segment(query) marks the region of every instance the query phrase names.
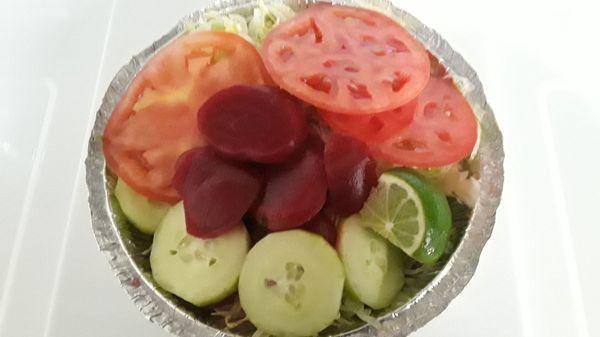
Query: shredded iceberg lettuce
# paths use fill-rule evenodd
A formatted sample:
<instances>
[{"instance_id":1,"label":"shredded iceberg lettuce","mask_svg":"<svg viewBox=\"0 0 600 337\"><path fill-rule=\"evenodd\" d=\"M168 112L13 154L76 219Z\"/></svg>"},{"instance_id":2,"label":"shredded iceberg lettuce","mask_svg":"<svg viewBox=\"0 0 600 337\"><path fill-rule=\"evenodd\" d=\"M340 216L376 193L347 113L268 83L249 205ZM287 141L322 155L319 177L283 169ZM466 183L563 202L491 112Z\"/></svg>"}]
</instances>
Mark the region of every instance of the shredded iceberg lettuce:
<instances>
[{"instance_id":1,"label":"shredded iceberg lettuce","mask_svg":"<svg viewBox=\"0 0 600 337\"><path fill-rule=\"evenodd\" d=\"M372 310L359 301L355 299L351 296L345 294L343 298L342 304L340 310L341 315L339 320L343 320L347 322L352 322L351 319L355 316L362 321L374 327L380 331L385 331L385 327L378 321Z\"/></svg>"},{"instance_id":2,"label":"shredded iceberg lettuce","mask_svg":"<svg viewBox=\"0 0 600 337\"><path fill-rule=\"evenodd\" d=\"M392 19L401 23L396 17L393 13L392 8L393 7L388 5L384 6L376 5L374 2L366 0L355 0L354 2L354 6L362 8L369 9L376 12L379 12L386 15Z\"/></svg>"},{"instance_id":3,"label":"shredded iceberg lettuce","mask_svg":"<svg viewBox=\"0 0 600 337\"><path fill-rule=\"evenodd\" d=\"M218 305L213 309L212 316L222 321L224 326L224 330L231 331L239 326L244 323L248 321L248 319L245 314L242 308L238 298L236 297L232 303L226 303L222 305Z\"/></svg>"},{"instance_id":4,"label":"shredded iceberg lettuce","mask_svg":"<svg viewBox=\"0 0 600 337\"><path fill-rule=\"evenodd\" d=\"M234 14L221 14L215 11L209 11L204 13L203 18L204 20L191 29L196 30L203 30L222 31L234 33L243 37L257 46L261 44L268 32L280 23L294 16L295 14L294 10L290 7L281 3L267 4L260 0L258 7L254 8L252 12L246 15Z\"/></svg>"},{"instance_id":5,"label":"shredded iceberg lettuce","mask_svg":"<svg viewBox=\"0 0 600 337\"><path fill-rule=\"evenodd\" d=\"M262 43L267 33L281 22L289 19L295 15L295 13L290 7L283 4L273 4L267 5L260 1L259 3L259 7L255 8L249 21L248 26L249 36L258 44Z\"/></svg>"},{"instance_id":6,"label":"shredded iceberg lettuce","mask_svg":"<svg viewBox=\"0 0 600 337\"><path fill-rule=\"evenodd\" d=\"M476 160L468 160L440 168L426 169L417 170L419 174L431 183L439 187L445 195L455 197L460 201L471 208L474 208L476 202L480 191L480 183L477 179L478 173L478 161Z\"/></svg>"},{"instance_id":7,"label":"shredded iceberg lettuce","mask_svg":"<svg viewBox=\"0 0 600 337\"><path fill-rule=\"evenodd\" d=\"M248 39L249 39L248 32L248 27L247 23L246 18L238 14L232 14L224 15L219 13L215 11L209 11L204 13L204 21L198 24L195 28L199 30L203 30L222 31L238 34Z\"/></svg>"}]
</instances>

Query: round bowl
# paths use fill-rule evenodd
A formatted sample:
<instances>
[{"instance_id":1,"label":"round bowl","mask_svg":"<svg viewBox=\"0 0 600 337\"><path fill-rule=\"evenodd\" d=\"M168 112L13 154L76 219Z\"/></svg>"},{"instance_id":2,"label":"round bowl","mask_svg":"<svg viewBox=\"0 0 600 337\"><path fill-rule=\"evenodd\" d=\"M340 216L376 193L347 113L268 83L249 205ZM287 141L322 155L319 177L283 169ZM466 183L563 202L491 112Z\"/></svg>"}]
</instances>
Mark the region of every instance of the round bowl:
<instances>
[{"instance_id":1,"label":"round bowl","mask_svg":"<svg viewBox=\"0 0 600 337\"><path fill-rule=\"evenodd\" d=\"M113 197L115 178L107 169L102 150L102 135L110 114L131 81L144 64L162 47L203 20L203 12L212 11L227 13L252 10L259 3L255 0L228 0L213 2L210 6L182 18L173 29L137 55L116 74L105 94L91 134L86 162L86 177L88 188L93 230L99 246L126 292L145 317L178 337L235 336L205 323L211 314L205 310L191 306L159 288L152 278L148 258L151 240L130 229ZM418 329L443 311L468 283L476 269L480 254L493 229L495 213L500 201L503 182L503 154L502 137L491 109L487 103L482 86L475 72L459 54L437 33L420 22L415 17L384 0L335 0L334 4L366 7L384 12L396 20L415 36L443 64L471 105L480 123L480 138L477 156L480 163L480 193L461 241L443 268L432 281L403 306L383 314L378 319L385 329L377 329L370 325L365 325L334 335L346 337L381 336L405 336ZM314 2L302 0L278 0L295 8L305 7Z\"/></svg>"}]
</instances>

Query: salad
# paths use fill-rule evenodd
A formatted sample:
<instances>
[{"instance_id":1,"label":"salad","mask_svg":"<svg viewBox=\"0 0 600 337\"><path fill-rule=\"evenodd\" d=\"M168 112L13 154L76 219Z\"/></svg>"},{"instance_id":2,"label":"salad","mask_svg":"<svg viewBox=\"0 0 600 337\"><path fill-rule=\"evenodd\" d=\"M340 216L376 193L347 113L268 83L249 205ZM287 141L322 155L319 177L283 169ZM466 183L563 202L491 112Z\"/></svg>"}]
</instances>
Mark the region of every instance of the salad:
<instances>
[{"instance_id":1,"label":"salad","mask_svg":"<svg viewBox=\"0 0 600 337\"><path fill-rule=\"evenodd\" d=\"M281 4L267 6L262 3L250 13L232 14L206 13L205 20L157 52L133 80L112 113L104 130L103 149L109 172L116 177L113 210L126 216L128 229L148 242L149 277L167 294L213 326L243 335L308 336L346 331L366 322L384 330L376 318L405 304L441 270L460 240L478 196L478 123L471 108L442 65L406 29L383 13L361 8L318 4L298 11Z\"/></svg>"}]
</instances>

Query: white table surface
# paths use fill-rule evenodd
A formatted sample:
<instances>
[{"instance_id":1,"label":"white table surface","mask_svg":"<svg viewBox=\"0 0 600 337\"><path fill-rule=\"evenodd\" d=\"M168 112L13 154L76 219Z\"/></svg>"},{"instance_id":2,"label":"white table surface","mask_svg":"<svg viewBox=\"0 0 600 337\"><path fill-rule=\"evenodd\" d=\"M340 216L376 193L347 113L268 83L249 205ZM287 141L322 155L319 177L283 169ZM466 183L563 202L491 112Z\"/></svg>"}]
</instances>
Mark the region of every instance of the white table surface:
<instances>
[{"instance_id":1,"label":"white table surface","mask_svg":"<svg viewBox=\"0 0 600 337\"><path fill-rule=\"evenodd\" d=\"M493 236L483 252L478 271L463 293L442 314L413 336L559 337L568 336L600 336L600 221L598 215L600 196L600 110L597 104L600 94L598 58L599 7L594 0L507 0L501 1L433 0L400 0L396 2L439 31L478 71L505 138L506 164L505 189ZM103 94L116 71L134 55L172 27L179 18L203 4L203 0L119 0L0 0L0 230L0 337L50 337L165 336L169 334L144 319L124 293L98 249L91 231L83 164L89 131Z\"/></svg>"}]
</instances>

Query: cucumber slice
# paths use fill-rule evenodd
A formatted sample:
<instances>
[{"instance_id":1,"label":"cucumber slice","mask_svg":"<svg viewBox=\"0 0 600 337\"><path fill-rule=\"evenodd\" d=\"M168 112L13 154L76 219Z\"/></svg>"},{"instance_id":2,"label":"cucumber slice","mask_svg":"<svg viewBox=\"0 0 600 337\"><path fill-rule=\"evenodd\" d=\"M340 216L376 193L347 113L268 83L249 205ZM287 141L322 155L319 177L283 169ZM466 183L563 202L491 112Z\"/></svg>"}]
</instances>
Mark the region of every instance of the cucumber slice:
<instances>
[{"instance_id":1,"label":"cucumber slice","mask_svg":"<svg viewBox=\"0 0 600 337\"><path fill-rule=\"evenodd\" d=\"M240 275L239 290L240 302L250 321L259 329L275 336L313 336L330 325L338 317L343 292L344 276L343 267L335 250L320 236L300 229L270 234L257 243L248 254Z\"/></svg>"},{"instance_id":2,"label":"cucumber slice","mask_svg":"<svg viewBox=\"0 0 600 337\"><path fill-rule=\"evenodd\" d=\"M124 214L137 229L146 234L153 234L160 223L171 206L166 203L151 200L139 194L132 189L122 180L118 178L114 193Z\"/></svg>"},{"instance_id":3,"label":"cucumber slice","mask_svg":"<svg viewBox=\"0 0 600 337\"><path fill-rule=\"evenodd\" d=\"M382 309L390 305L396 295L404 285L403 260L401 250L363 225L361 217L356 215L346 219L340 226L338 242L338 251L341 257L346 273L346 289L361 302L374 309Z\"/></svg>"},{"instance_id":4,"label":"cucumber slice","mask_svg":"<svg viewBox=\"0 0 600 337\"><path fill-rule=\"evenodd\" d=\"M249 236L243 224L217 238L209 239L201 239L187 234L183 203L181 202L171 208L158 228L154 236L150 259L153 278L162 288L197 306L203 306L215 303L235 292L240 271L249 248Z\"/></svg>"}]
</instances>

